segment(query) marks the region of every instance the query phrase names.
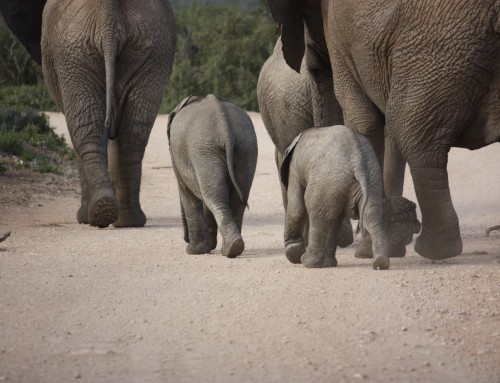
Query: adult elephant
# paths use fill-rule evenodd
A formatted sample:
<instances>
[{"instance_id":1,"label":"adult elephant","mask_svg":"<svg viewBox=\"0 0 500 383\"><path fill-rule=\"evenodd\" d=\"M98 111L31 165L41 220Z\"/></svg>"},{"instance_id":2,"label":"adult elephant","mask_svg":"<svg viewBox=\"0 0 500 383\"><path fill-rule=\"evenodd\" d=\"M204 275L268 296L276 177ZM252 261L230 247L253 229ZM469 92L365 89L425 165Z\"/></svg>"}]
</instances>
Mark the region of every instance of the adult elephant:
<instances>
[{"instance_id":1,"label":"adult elephant","mask_svg":"<svg viewBox=\"0 0 500 383\"><path fill-rule=\"evenodd\" d=\"M415 250L425 258L442 259L460 255L462 248L458 218L452 204L448 182L447 166L448 150L453 146L477 149L500 139L500 27L500 0L483 0L476 2L464 0L429 1L369 0L362 2L351 0L325 0L309 1L287 0L269 0L271 13L282 29L283 51L288 64L298 72L304 51L303 25L324 25L324 35L315 38L325 38L335 81L335 93L343 111L345 123L370 140L381 163L384 155L384 133L390 137L409 165L422 215L422 230L415 244ZM395 188L400 190L403 180L400 174L393 178Z\"/></svg>"},{"instance_id":2,"label":"adult elephant","mask_svg":"<svg viewBox=\"0 0 500 383\"><path fill-rule=\"evenodd\" d=\"M305 130L318 126L329 126L342 124L342 112L334 96L332 75L328 57L320 54L321 50L309 37L307 33L305 37L308 42L307 51L301 65L301 71L297 73L288 66L283 56L281 38L277 40L273 52L263 65L259 77L257 87L257 93L260 111L264 125L275 146L275 160L279 172L286 150L297 136ZM339 245L343 247L350 245L353 241L353 233L349 219L345 219L341 229ZM284 208L287 209L287 192L284 185L280 182ZM307 223L303 230L308 231ZM303 237L307 240L308 236L306 233Z\"/></svg>"},{"instance_id":3,"label":"adult elephant","mask_svg":"<svg viewBox=\"0 0 500 383\"><path fill-rule=\"evenodd\" d=\"M78 222L104 228L111 224L117 227L138 227L146 224L146 218L141 208L139 199L142 161L146 145L166 87L172 66L176 41L174 15L168 0L137 1L133 0L34 0L30 1L0 0L0 8L7 24L30 52L35 61L41 63L46 84L57 105L65 115L71 139L77 155L81 184L81 205L77 215Z\"/></svg>"}]
</instances>

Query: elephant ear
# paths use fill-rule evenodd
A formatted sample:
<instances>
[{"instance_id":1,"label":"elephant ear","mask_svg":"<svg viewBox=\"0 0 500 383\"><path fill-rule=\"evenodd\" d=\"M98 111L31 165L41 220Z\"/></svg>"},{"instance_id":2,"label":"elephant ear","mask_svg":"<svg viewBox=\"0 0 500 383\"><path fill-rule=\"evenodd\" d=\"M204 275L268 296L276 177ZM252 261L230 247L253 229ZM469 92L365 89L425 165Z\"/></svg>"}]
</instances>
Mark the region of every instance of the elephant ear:
<instances>
[{"instance_id":1,"label":"elephant ear","mask_svg":"<svg viewBox=\"0 0 500 383\"><path fill-rule=\"evenodd\" d=\"M192 101L197 98L191 95L182 100L172 111L169 115L168 119L167 128L167 136L169 144L170 144L170 134L171 124L174 118L179 111L191 101Z\"/></svg>"},{"instance_id":2,"label":"elephant ear","mask_svg":"<svg viewBox=\"0 0 500 383\"><path fill-rule=\"evenodd\" d=\"M285 189L289 188L288 187L289 175L289 170L292 156L295 148L300 139L302 133L295 137L291 144L289 145L285 151L281 165L279 170L280 180Z\"/></svg>"},{"instance_id":3,"label":"elephant ear","mask_svg":"<svg viewBox=\"0 0 500 383\"><path fill-rule=\"evenodd\" d=\"M0 0L0 10L8 27L19 40L29 53L34 61L41 65L42 61L41 56L41 42L42 20L42 15L46 0Z\"/></svg>"},{"instance_id":4,"label":"elephant ear","mask_svg":"<svg viewBox=\"0 0 500 383\"><path fill-rule=\"evenodd\" d=\"M302 61L305 51L304 28L303 0L268 0L269 7L272 17L278 24L281 31L282 49L285 60L290 67L299 73Z\"/></svg>"}]
</instances>

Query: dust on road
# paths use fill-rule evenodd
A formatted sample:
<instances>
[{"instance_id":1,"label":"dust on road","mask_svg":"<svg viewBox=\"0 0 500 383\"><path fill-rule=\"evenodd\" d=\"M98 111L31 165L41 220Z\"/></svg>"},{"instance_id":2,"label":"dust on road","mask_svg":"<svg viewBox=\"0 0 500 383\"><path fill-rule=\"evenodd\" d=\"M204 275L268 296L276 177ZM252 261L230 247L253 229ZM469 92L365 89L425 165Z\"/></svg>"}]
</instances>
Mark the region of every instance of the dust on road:
<instances>
[{"instance_id":1,"label":"dust on road","mask_svg":"<svg viewBox=\"0 0 500 383\"><path fill-rule=\"evenodd\" d=\"M152 133L143 165L142 204L148 219L147 227L136 229L97 229L75 223L79 200L77 180L73 177L0 177L0 233L13 231L0 247L0 380L16 382L262 382L500 382L500 232L484 237L485 228L500 224L500 178L497 167L500 162L498 143L479 151L452 150L449 167L452 195L461 224L465 255L436 263L418 256L409 245L406 258L392 260L390 271L372 271L372 261L354 258L354 245L338 251L339 267L331 269L309 269L289 263L284 256L281 196L274 163L274 150L258 114L252 113L259 142L259 162L243 227L246 251L235 260L220 256L220 246L211 255L187 255L182 237L178 192L170 162L165 131L166 116L159 117ZM64 119L52 113L51 123L64 133ZM410 179L405 186L405 196L415 200Z\"/></svg>"}]
</instances>

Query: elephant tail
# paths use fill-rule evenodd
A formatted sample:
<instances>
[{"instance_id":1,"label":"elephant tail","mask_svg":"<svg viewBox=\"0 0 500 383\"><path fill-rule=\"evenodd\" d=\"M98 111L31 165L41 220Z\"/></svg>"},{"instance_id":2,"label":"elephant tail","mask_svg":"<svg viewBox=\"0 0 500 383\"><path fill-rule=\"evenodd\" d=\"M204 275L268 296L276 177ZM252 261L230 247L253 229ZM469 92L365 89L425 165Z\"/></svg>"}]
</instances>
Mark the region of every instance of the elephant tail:
<instances>
[{"instance_id":1,"label":"elephant tail","mask_svg":"<svg viewBox=\"0 0 500 383\"><path fill-rule=\"evenodd\" d=\"M105 127L109 139L116 139L116 128L112 117L112 108L114 100L115 74L115 62L118 51L119 40L118 42L120 33L116 32L121 30L118 25L116 15L117 9L116 0L108 0L104 2L103 22L105 23L104 31L104 36L102 42L102 48L105 68L106 106Z\"/></svg>"},{"instance_id":2,"label":"elephant tail","mask_svg":"<svg viewBox=\"0 0 500 383\"><path fill-rule=\"evenodd\" d=\"M184 235L184 240L187 244L188 243L190 242L189 235L189 231L186 217L184 208L181 199L180 203L181 209L181 214L183 227Z\"/></svg>"},{"instance_id":3,"label":"elephant tail","mask_svg":"<svg viewBox=\"0 0 500 383\"><path fill-rule=\"evenodd\" d=\"M353 132L356 145L359 153L361 153L361 157L357 161L354 170L354 174L360 185L362 194L361 207L359 211L359 215L358 230L361 229L362 233L364 233L363 226L363 219L364 213L368 200L368 174L369 170L364 165L366 162L366 158L365 151L360 141L360 137Z\"/></svg>"},{"instance_id":4,"label":"elephant tail","mask_svg":"<svg viewBox=\"0 0 500 383\"><path fill-rule=\"evenodd\" d=\"M234 170L234 155L235 139L233 132L229 123L225 117L231 115L225 109L223 101L213 94L208 94L206 98L213 108L215 114L220 120L219 129L219 133L223 139L226 155L227 166L230 178L233 185L236 190L241 201L248 207L248 203L243 194L237 182Z\"/></svg>"},{"instance_id":5,"label":"elephant tail","mask_svg":"<svg viewBox=\"0 0 500 383\"><path fill-rule=\"evenodd\" d=\"M116 130L114 124L112 120L112 109L114 90L115 63L116 49L116 45L105 50L104 61L105 59L106 83L106 108L105 127L110 139L116 139Z\"/></svg>"},{"instance_id":6,"label":"elephant tail","mask_svg":"<svg viewBox=\"0 0 500 383\"><path fill-rule=\"evenodd\" d=\"M248 201L244 197L242 192L237 182L234 171L234 139L231 137L226 144L226 154L228 170L231 180L237 192L240 199L246 206L248 209Z\"/></svg>"}]
</instances>

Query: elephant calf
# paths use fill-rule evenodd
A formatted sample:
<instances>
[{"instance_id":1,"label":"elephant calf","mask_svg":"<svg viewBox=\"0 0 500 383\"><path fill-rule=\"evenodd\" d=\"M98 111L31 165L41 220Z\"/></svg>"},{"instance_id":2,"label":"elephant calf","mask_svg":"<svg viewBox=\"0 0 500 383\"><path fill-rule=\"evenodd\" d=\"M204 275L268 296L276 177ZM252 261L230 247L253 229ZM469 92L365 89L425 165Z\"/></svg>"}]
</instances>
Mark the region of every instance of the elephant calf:
<instances>
[{"instance_id":1,"label":"elephant calf","mask_svg":"<svg viewBox=\"0 0 500 383\"><path fill-rule=\"evenodd\" d=\"M167 132L169 141L172 164L178 181L184 231L184 239L188 244L185 252L192 254L208 253L217 247L217 228L223 237L222 254L230 258L240 255L245 248L241 233L243 217L255 171L257 159L257 141L253 125L246 112L232 103L221 100L211 94L204 97L188 97L181 102L170 115Z\"/></svg>"},{"instance_id":2,"label":"elephant calf","mask_svg":"<svg viewBox=\"0 0 500 383\"><path fill-rule=\"evenodd\" d=\"M412 238L412 234L419 231L420 225L415 214L416 204L397 196L383 202L382 177L376 156L368 140L346 127L338 125L330 127L309 129L298 136L286 151L280 171L281 180L287 188L288 205L285 221L285 238L286 256L293 263L301 263L308 267L324 267L337 265L335 253L338 242L338 236L343 220L347 217L360 220L360 227L371 235L374 260L373 269L388 269L390 264L389 255L389 244L396 242L409 243ZM306 249L302 235L302 227L309 217L308 245ZM390 222L390 225L384 225L384 221Z\"/></svg>"}]
</instances>

